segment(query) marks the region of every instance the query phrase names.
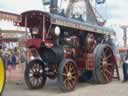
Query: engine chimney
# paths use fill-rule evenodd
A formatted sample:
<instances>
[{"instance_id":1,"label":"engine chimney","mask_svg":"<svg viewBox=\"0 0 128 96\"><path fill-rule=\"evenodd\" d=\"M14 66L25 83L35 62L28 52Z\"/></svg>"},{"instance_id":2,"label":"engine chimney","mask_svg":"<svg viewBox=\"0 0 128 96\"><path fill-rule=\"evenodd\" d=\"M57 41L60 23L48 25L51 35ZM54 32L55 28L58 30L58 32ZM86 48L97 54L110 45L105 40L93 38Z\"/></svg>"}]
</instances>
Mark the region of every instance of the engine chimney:
<instances>
[{"instance_id":1,"label":"engine chimney","mask_svg":"<svg viewBox=\"0 0 128 96\"><path fill-rule=\"evenodd\" d=\"M51 0L50 7L50 13L56 14L57 13L58 5L58 0Z\"/></svg>"}]
</instances>

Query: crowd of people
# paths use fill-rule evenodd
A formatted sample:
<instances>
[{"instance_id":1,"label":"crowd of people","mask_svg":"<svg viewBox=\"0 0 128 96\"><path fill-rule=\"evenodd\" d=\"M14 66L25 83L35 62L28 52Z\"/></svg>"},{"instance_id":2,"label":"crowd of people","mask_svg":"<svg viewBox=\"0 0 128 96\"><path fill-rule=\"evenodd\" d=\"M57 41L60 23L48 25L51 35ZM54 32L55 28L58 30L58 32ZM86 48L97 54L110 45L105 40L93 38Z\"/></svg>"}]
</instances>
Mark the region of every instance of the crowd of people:
<instances>
[{"instance_id":1,"label":"crowd of people","mask_svg":"<svg viewBox=\"0 0 128 96\"><path fill-rule=\"evenodd\" d=\"M10 68L16 69L16 65L18 64L25 63L26 55L25 56L25 52L22 48L22 50L18 48L14 47L16 48L11 49L5 48L1 48L0 51L0 56L1 56L6 69L7 71L10 65L12 67Z\"/></svg>"}]
</instances>

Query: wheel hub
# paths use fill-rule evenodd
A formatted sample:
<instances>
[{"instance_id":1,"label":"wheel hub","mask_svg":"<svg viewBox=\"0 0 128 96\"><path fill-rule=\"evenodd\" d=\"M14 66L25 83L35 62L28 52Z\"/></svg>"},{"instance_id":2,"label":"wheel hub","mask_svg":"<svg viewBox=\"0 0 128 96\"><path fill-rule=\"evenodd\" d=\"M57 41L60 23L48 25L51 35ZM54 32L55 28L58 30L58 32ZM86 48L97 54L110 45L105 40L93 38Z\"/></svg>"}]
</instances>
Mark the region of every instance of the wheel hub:
<instances>
[{"instance_id":1,"label":"wheel hub","mask_svg":"<svg viewBox=\"0 0 128 96\"><path fill-rule=\"evenodd\" d=\"M107 60L104 58L102 62L103 67L107 67Z\"/></svg>"},{"instance_id":2,"label":"wheel hub","mask_svg":"<svg viewBox=\"0 0 128 96\"><path fill-rule=\"evenodd\" d=\"M35 72L33 76L37 78L40 78L40 72Z\"/></svg>"},{"instance_id":3,"label":"wheel hub","mask_svg":"<svg viewBox=\"0 0 128 96\"><path fill-rule=\"evenodd\" d=\"M103 65L107 65L107 61L103 61L102 63Z\"/></svg>"},{"instance_id":4,"label":"wheel hub","mask_svg":"<svg viewBox=\"0 0 128 96\"><path fill-rule=\"evenodd\" d=\"M67 78L70 79L71 79L72 75L71 72L68 72L67 74Z\"/></svg>"}]
</instances>

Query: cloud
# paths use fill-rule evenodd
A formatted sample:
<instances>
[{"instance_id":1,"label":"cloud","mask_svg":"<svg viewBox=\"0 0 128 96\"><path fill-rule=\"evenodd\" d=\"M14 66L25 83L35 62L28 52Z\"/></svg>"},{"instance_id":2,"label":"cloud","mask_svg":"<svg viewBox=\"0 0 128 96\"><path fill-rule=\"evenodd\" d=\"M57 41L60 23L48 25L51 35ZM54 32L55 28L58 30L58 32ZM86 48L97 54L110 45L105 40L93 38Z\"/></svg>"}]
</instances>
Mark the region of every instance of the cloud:
<instances>
[{"instance_id":1,"label":"cloud","mask_svg":"<svg viewBox=\"0 0 128 96\"><path fill-rule=\"evenodd\" d=\"M108 14L112 16L110 16L111 18L111 22L112 20L114 24L114 22L118 24L118 23L121 24L126 24L126 22L128 19L127 20L128 14L127 8L128 9L127 3L128 1L126 0L115 0L117 1L113 0L106 0L107 2L106 1L107 6L107 10L108 10L110 14ZM108 21L110 19L109 17Z\"/></svg>"},{"instance_id":2,"label":"cloud","mask_svg":"<svg viewBox=\"0 0 128 96\"><path fill-rule=\"evenodd\" d=\"M41 0L1 0L0 2L0 6L1 5L5 6L1 8L3 10L16 13L20 13L25 11L28 10L43 10L43 6Z\"/></svg>"}]
</instances>

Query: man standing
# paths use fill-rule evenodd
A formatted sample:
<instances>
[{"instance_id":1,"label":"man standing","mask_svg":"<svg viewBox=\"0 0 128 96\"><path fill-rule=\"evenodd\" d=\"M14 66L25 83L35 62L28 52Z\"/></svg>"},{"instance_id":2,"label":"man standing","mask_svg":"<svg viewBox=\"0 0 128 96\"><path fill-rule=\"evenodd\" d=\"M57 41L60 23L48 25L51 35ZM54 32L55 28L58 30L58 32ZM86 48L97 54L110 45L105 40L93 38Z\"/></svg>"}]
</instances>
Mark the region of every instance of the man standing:
<instances>
[{"instance_id":1,"label":"man standing","mask_svg":"<svg viewBox=\"0 0 128 96\"><path fill-rule=\"evenodd\" d=\"M14 53L12 55L12 64L14 70L16 67L16 57Z\"/></svg>"}]
</instances>

